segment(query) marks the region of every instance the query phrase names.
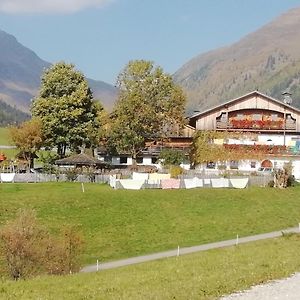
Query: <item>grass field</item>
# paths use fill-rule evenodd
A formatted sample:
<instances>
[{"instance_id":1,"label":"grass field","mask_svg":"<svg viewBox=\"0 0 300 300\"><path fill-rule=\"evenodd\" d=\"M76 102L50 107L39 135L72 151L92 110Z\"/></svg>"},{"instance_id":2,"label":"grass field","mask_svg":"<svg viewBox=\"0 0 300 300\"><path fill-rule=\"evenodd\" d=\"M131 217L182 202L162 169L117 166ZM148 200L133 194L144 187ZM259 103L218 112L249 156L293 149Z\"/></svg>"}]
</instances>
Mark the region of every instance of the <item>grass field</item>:
<instances>
[{"instance_id":1,"label":"grass field","mask_svg":"<svg viewBox=\"0 0 300 300\"><path fill-rule=\"evenodd\" d=\"M8 128L6 128L0 127L0 145L11 145L11 142L9 136L9 132Z\"/></svg>"},{"instance_id":2,"label":"grass field","mask_svg":"<svg viewBox=\"0 0 300 300\"><path fill-rule=\"evenodd\" d=\"M215 299L222 295L245 289L252 285L257 284L273 279L282 278L300 270L300 236L293 235L287 237L263 241L221 249L208 251L190 255L173 258L90 274L80 274L62 277L43 277L32 280L16 282L6 281L1 281L0 298L8 300L17 299L48 299L74 300L81 299L142 299Z\"/></svg>"},{"instance_id":3,"label":"grass field","mask_svg":"<svg viewBox=\"0 0 300 300\"><path fill-rule=\"evenodd\" d=\"M9 133L9 129L7 128L0 127L0 146L3 145L7 146L12 144L10 140ZM0 153L4 153L8 159L13 159L17 153L18 152L17 149L4 149L0 147Z\"/></svg>"},{"instance_id":4,"label":"grass field","mask_svg":"<svg viewBox=\"0 0 300 300\"><path fill-rule=\"evenodd\" d=\"M18 152L18 150L16 149L4 149L0 147L0 153L6 154L4 155L8 158L6 159L14 159L16 155Z\"/></svg>"},{"instance_id":5,"label":"grass field","mask_svg":"<svg viewBox=\"0 0 300 300\"><path fill-rule=\"evenodd\" d=\"M224 189L164 190L142 190L138 191L120 190L113 190L105 185L85 184L85 193L81 193L81 185L77 183L46 183L44 184L0 184L0 224L13 217L19 208L35 208L41 222L53 231L57 231L64 224L74 224L82 230L86 243L86 250L83 258L85 263L93 263L98 259L106 261L172 249L178 245L182 247L235 238L236 234L244 236L295 226L300 222L300 187L283 190L268 188L251 188L243 190Z\"/></svg>"}]
</instances>

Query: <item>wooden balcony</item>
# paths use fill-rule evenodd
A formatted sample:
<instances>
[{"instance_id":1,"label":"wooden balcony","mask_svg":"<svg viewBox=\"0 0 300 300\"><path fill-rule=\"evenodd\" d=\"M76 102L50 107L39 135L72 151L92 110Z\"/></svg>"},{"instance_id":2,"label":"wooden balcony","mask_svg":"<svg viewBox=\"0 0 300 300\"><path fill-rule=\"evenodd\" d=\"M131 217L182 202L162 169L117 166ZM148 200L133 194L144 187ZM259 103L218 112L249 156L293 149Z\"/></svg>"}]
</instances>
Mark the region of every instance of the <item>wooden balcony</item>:
<instances>
[{"instance_id":1,"label":"wooden balcony","mask_svg":"<svg viewBox=\"0 0 300 300\"><path fill-rule=\"evenodd\" d=\"M286 122L285 129L284 127L284 123L281 121L259 121L237 120L228 122L220 121L216 120L216 129L222 129L227 130L225 129L236 130L241 130L262 131L281 131L283 132L284 130L289 131L295 131L296 129L296 122L292 121Z\"/></svg>"},{"instance_id":2,"label":"wooden balcony","mask_svg":"<svg viewBox=\"0 0 300 300\"><path fill-rule=\"evenodd\" d=\"M186 154L189 153L191 145L192 144L183 144L181 145L166 145L162 146L162 145L146 147L142 150L142 153L145 155L155 155L153 156L159 155L162 150L167 149L173 150L180 151Z\"/></svg>"}]
</instances>

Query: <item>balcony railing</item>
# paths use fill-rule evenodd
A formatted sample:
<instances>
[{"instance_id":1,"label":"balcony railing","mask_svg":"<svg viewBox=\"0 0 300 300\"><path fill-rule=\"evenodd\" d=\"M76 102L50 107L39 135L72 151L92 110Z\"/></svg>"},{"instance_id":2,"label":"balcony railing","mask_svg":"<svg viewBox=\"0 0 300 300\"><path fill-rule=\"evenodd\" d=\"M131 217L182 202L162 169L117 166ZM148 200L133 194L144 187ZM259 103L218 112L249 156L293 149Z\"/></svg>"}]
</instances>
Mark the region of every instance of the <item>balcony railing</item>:
<instances>
[{"instance_id":1,"label":"balcony railing","mask_svg":"<svg viewBox=\"0 0 300 300\"><path fill-rule=\"evenodd\" d=\"M274 121L266 120L267 121L259 120L230 120L229 122L225 122L217 120L216 124L216 128L219 129L240 129L261 130L282 130L280 131L287 130L296 130L296 122L292 121L293 122L286 122L286 123L285 127L283 120Z\"/></svg>"},{"instance_id":2,"label":"balcony railing","mask_svg":"<svg viewBox=\"0 0 300 300\"><path fill-rule=\"evenodd\" d=\"M273 145L253 145L233 144L224 144L225 149L232 151L241 151L244 153L248 152L252 152L264 154L277 155L282 156L286 155L290 156L295 155L300 155L300 148L296 146Z\"/></svg>"},{"instance_id":3,"label":"balcony railing","mask_svg":"<svg viewBox=\"0 0 300 300\"><path fill-rule=\"evenodd\" d=\"M182 151L183 153L187 153L190 151L191 145L189 144L185 144L187 145L175 146L166 145L164 146L151 146L147 147L144 149L142 151L143 154L147 154L156 155L160 154L161 151L165 149L169 149L171 150Z\"/></svg>"}]
</instances>

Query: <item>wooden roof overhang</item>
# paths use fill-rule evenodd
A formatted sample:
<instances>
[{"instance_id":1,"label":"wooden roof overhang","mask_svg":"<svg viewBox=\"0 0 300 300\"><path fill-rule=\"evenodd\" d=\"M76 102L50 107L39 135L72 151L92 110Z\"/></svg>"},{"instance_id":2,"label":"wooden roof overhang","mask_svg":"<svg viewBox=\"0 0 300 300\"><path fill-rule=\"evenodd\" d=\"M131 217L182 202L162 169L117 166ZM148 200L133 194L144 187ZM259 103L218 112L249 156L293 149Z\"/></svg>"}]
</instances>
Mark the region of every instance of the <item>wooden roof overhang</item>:
<instances>
[{"instance_id":1,"label":"wooden roof overhang","mask_svg":"<svg viewBox=\"0 0 300 300\"><path fill-rule=\"evenodd\" d=\"M198 112L194 114L189 117L189 125L190 125L195 128L195 124L197 119L206 115L208 115L216 111L218 111L227 108L232 105L233 105L237 102L244 100L251 96L259 96L273 102L274 103L280 106L289 110L291 110L298 114L300 114L300 110L294 107L276 99L270 96L264 94L258 91L253 91L237 98L228 101L208 109L201 112Z\"/></svg>"}]
</instances>

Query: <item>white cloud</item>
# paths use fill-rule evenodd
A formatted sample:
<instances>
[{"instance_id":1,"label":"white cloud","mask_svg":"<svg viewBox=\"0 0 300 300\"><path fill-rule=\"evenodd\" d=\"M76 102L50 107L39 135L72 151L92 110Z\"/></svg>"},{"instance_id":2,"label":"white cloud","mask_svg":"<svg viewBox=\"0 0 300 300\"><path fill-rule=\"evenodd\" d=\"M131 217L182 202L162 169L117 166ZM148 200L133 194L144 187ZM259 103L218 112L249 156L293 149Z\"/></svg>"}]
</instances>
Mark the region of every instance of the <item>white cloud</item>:
<instances>
[{"instance_id":1,"label":"white cloud","mask_svg":"<svg viewBox=\"0 0 300 300\"><path fill-rule=\"evenodd\" d=\"M45 13L45 14L52 13L73 13L84 9L93 7L97 8L101 7L106 4L114 0L0 0L0 12L3 12L11 14L17 14L28 13L32 14Z\"/></svg>"}]
</instances>

